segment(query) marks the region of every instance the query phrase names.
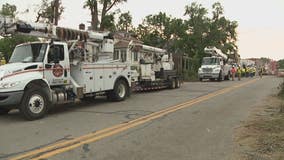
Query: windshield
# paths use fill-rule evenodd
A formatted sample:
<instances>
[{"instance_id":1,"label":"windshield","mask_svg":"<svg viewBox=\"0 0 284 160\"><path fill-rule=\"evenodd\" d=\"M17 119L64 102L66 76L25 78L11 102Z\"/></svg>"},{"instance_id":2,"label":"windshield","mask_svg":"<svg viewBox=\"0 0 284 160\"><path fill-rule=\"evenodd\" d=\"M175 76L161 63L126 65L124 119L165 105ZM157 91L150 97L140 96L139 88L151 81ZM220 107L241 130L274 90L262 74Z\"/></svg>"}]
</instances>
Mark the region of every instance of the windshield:
<instances>
[{"instance_id":1,"label":"windshield","mask_svg":"<svg viewBox=\"0 0 284 160\"><path fill-rule=\"evenodd\" d=\"M219 63L219 59L217 58L204 58L202 64L203 65L218 65Z\"/></svg>"},{"instance_id":2,"label":"windshield","mask_svg":"<svg viewBox=\"0 0 284 160\"><path fill-rule=\"evenodd\" d=\"M34 43L36 44L31 44L23 45L16 47L10 59L9 63L21 62L25 63L32 62L43 62L44 57L47 46L47 44L39 43Z\"/></svg>"}]
</instances>

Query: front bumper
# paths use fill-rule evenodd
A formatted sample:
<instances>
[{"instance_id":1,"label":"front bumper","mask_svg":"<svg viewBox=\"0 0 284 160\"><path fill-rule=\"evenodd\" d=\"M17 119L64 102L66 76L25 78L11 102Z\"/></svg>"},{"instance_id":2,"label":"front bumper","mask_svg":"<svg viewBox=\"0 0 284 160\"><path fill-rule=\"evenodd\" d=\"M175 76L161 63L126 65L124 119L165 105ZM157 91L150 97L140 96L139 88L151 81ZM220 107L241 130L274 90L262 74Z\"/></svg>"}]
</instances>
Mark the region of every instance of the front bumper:
<instances>
[{"instance_id":1,"label":"front bumper","mask_svg":"<svg viewBox=\"0 0 284 160\"><path fill-rule=\"evenodd\" d=\"M24 91L16 91L14 92L0 92L0 107L10 108L14 108L21 103L22 98L24 93Z\"/></svg>"},{"instance_id":2,"label":"front bumper","mask_svg":"<svg viewBox=\"0 0 284 160\"><path fill-rule=\"evenodd\" d=\"M200 73L198 74L199 78L205 79L209 78L207 79L214 78L219 78L219 73Z\"/></svg>"}]
</instances>

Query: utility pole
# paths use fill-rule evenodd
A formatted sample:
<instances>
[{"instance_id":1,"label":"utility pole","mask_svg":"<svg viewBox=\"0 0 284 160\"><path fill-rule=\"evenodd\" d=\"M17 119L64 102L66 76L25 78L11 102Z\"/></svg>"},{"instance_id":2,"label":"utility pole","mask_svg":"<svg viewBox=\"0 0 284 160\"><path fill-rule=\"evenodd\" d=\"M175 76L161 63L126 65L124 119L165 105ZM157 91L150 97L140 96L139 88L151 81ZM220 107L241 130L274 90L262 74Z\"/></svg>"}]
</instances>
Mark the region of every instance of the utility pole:
<instances>
[{"instance_id":1,"label":"utility pole","mask_svg":"<svg viewBox=\"0 0 284 160\"><path fill-rule=\"evenodd\" d=\"M54 0L53 5L53 12L54 10L53 14L54 12L53 21L54 25L58 26L56 25L58 25L59 15L59 4L60 6L59 0Z\"/></svg>"}]
</instances>

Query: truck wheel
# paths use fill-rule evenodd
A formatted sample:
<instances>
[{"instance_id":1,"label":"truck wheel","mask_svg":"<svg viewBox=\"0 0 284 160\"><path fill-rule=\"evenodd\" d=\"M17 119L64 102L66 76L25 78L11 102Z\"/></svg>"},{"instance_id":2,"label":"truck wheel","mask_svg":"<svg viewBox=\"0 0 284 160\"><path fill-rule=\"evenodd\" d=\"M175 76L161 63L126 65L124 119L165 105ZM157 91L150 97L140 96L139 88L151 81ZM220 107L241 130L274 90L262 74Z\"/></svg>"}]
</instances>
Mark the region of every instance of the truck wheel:
<instances>
[{"instance_id":1,"label":"truck wheel","mask_svg":"<svg viewBox=\"0 0 284 160\"><path fill-rule=\"evenodd\" d=\"M9 113L10 109L2 108L0 108L0 115L5 115Z\"/></svg>"},{"instance_id":2,"label":"truck wheel","mask_svg":"<svg viewBox=\"0 0 284 160\"><path fill-rule=\"evenodd\" d=\"M21 114L28 120L34 120L39 119L44 117L48 110L49 102L47 98L47 94L45 93L43 89L31 89L27 91L26 92L23 97L22 102L19 109L20 109Z\"/></svg>"},{"instance_id":3,"label":"truck wheel","mask_svg":"<svg viewBox=\"0 0 284 160\"><path fill-rule=\"evenodd\" d=\"M199 78L200 82L202 82L204 80L201 78Z\"/></svg>"},{"instance_id":4,"label":"truck wheel","mask_svg":"<svg viewBox=\"0 0 284 160\"><path fill-rule=\"evenodd\" d=\"M180 88L181 84L180 80L178 79L180 78L176 78L175 81L176 85L175 83L176 87L176 88Z\"/></svg>"},{"instance_id":5,"label":"truck wheel","mask_svg":"<svg viewBox=\"0 0 284 160\"><path fill-rule=\"evenodd\" d=\"M124 80L118 80L115 84L114 89L112 91L107 94L107 98L113 101L121 101L125 100L125 99L129 94L129 88L127 84Z\"/></svg>"},{"instance_id":6,"label":"truck wheel","mask_svg":"<svg viewBox=\"0 0 284 160\"><path fill-rule=\"evenodd\" d=\"M223 81L222 71L221 73L220 71L218 79L219 82Z\"/></svg>"}]
</instances>

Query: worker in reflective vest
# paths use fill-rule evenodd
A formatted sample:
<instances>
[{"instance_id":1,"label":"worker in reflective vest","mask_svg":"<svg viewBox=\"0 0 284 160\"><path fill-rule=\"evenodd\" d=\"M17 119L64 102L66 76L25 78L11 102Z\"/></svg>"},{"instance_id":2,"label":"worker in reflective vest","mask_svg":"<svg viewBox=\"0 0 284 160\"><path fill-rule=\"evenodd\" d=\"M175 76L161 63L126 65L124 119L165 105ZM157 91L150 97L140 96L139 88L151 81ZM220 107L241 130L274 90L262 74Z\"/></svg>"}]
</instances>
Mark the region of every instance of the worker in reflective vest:
<instances>
[{"instance_id":1,"label":"worker in reflective vest","mask_svg":"<svg viewBox=\"0 0 284 160\"><path fill-rule=\"evenodd\" d=\"M240 66L238 66L237 70L238 78L239 82L241 79L241 77L242 71Z\"/></svg>"},{"instance_id":2,"label":"worker in reflective vest","mask_svg":"<svg viewBox=\"0 0 284 160\"><path fill-rule=\"evenodd\" d=\"M1 65L5 65L6 63L6 61L4 57L2 57L1 60Z\"/></svg>"}]
</instances>

